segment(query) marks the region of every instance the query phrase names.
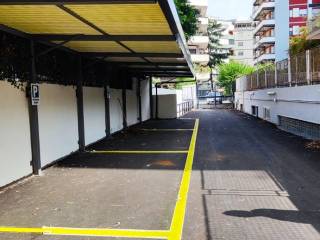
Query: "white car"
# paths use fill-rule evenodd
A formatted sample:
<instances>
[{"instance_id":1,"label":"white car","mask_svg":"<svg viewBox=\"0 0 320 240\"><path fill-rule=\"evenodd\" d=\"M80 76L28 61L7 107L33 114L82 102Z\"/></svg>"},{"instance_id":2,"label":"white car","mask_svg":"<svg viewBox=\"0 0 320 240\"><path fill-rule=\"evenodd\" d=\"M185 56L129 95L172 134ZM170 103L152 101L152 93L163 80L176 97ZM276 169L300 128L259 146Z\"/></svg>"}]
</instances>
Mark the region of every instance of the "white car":
<instances>
[{"instance_id":1,"label":"white car","mask_svg":"<svg viewBox=\"0 0 320 240\"><path fill-rule=\"evenodd\" d=\"M207 104L211 104L215 102L215 96L216 98L216 102L219 102L221 100L221 96L222 96L220 92L209 92L206 96L206 100Z\"/></svg>"}]
</instances>

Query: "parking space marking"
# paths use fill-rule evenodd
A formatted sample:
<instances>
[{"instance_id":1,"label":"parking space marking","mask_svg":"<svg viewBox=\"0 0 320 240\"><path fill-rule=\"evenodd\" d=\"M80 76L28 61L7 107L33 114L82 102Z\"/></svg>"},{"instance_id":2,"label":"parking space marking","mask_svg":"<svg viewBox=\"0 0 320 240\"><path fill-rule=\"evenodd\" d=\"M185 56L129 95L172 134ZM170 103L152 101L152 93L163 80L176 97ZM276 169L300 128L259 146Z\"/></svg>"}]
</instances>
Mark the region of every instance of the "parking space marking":
<instances>
[{"instance_id":1,"label":"parking space marking","mask_svg":"<svg viewBox=\"0 0 320 240\"><path fill-rule=\"evenodd\" d=\"M168 132L183 131L192 131L195 129L140 129L138 130L144 131L159 132L157 131L162 132L160 131Z\"/></svg>"},{"instance_id":2,"label":"parking space marking","mask_svg":"<svg viewBox=\"0 0 320 240\"><path fill-rule=\"evenodd\" d=\"M196 119L194 129L191 140L189 150L186 161L185 167L182 178L179 192L172 220L170 228L170 234L167 240L180 240L182 237L183 228L185 215L187 204L188 193L190 184L195 150L198 131L199 125L199 119Z\"/></svg>"},{"instance_id":3,"label":"parking space marking","mask_svg":"<svg viewBox=\"0 0 320 240\"><path fill-rule=\"evenodd\" d=\"M45 235L73 236L101 237L118 237L129 238L162 239L167 239L170 231L152 230L141 230L119 229L105 229L83 228L65 228L53 227L31 228L26 228L4 227L0 227L0 232L15 233L33 233Z\"/></svg>"},{"instance_id":4,"label":"parking space marking","mask_svg":"<svg viewBox=\"0 0 320 240\"><path fill-rule=\"evenodd\" d=\"M66 235L71 236L103 237L129 238L152 239L181 240L183 230L188 194L191 178L195 149L199 125L199 119L196 119L190 143L188 151L111 151L92 151L89 153L107 153L124 154L128 153L141 154L187 153L187 156L177 199L170 228L169 230L152 230L118 229L109 229L87 228L73 228L53 227L31 228L7 227L0 226L0 233L32 233L41 235L58 235L62 236Z\"/></svg>"},{"instance_id":5,"label":"parking space marking","mask_svg":"<svg viewBox=\"0 0 320 240\"><path fill-rule=\"evenodd\" d=\"M96 154L186 154L189 152L186 150L168 151L151 151L153 150L147 151L133 151L127 150L129 151L123 150L105 150L107 151L101 150L103 151L97 150L93 150L95 151L89 151L89 153Z\"/></svg>"},{"instance_id":6,"label":"parking space marking","mask_svg":"<svg viewBox=\"0 0 320 240\"><path fill-rule=\"evenodd\" d=\"M0 234L1 232L4 233L4 232L11 233L35 233L42 234L43 232L43 228L25 228L9 227L4 227L0 226Z\"/></svg>"}]
</instances>

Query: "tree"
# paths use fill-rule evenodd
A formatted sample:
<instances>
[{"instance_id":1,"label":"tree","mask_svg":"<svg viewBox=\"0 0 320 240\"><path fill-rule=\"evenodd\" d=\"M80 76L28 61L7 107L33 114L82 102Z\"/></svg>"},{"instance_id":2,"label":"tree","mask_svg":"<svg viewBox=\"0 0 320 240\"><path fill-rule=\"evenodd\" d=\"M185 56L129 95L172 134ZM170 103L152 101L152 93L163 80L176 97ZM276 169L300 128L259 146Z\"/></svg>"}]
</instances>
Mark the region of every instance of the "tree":
<instances>
[{"instance_id":1,"label":"tree","mask_svg":"<svg viewBox=\"0 0 320 240\"><path fill-rule=\"evenodd\" d=\"M245 75L251 74L255 71L255 67L243 64L235 61L231 61L230 63L224 63L219 65L218 68L219 75L218 78L218 84L225 89L225 95L229 95L233 93L233 87L237 78L238 78Z\"/></svg>"},{"instance_id":2,"label":"tree","mask_svg":"<svg viewBox=\"0 0 320 240\"><path fill-rule=\"evenodd\" d=\"M198 29L198 23L199 11L188 3L188 0L174 0L176 5L179 17L187 40L191 39L189 38L195 35Z\"/></svg>"},{"instance_id":3,"label":"tree","mask_svg":"<svg viewBox=\"0 0 320 240\"><path fill-rule=\"evenodd\" d=\"M220 40L225 30L222 25L215 20L209 20L209 23L207 31L209 39L209 44L208 48L209 54L209 60L208 65L210 69L210 75L211 91L213 91L213 69L217 67L220 64L222 64L223 60L228 58L228 51L225 50L227 49L222 48L222 45L220 44Z\"/></svg>"},{"instance_id":4,"label":"tree","mask_svg":"<svg viewBox=\"0 0 320 240\"><path fill-rule=\"evenodd\" d=\"M210 20L209 23L207 33L208 31L209 43L209 55L210 57L208 65L211 69L211 70L223 62L223 60L228 58L229 54L229 53L228 49L222 48L222 45L220 44L220 40L225 30L222 25L215 20Z\"/></svg>"},{"instance_id":5,"label":"tree","mask_svg":"<svg viewBox=\"0 0 320 240\"><path fill-rule=\"evenodd\" d=\"M301 28L300 35L292 37L290 41L290 46L289 51L291 55L295 55L300 53L317 46L320 44L320 41L318 40L310 40L308 39L309 31L307 27Z\"/></svg>"}]
</instances>

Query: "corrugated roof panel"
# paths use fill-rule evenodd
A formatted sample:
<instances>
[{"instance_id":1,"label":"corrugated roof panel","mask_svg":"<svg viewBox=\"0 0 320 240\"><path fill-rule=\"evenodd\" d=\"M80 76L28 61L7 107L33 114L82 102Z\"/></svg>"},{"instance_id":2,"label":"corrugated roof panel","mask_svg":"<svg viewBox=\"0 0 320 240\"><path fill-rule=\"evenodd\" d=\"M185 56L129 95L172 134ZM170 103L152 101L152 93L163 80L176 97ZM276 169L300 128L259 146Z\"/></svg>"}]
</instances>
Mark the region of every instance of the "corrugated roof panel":
<instances>
[{"instance_id":1,"label":"corrugated roof panel","mask_svg":"<svg viewBox=\"0 0 320 240\"><path fill-rule=\"evenodd\" d=\"M152 41L148 42L142 41L125 41L121 42L123 43L131 49L136 52L143 53L181 53L181 51L178 45L175 41Z\"/></svg>"},{"instance_id":2,"label":"corrugated roof panel","mask_svg":"<svg viewBox=\"0 0 320 240\"><path fill-rule=\"evenodd\" d=\"M145 62L142 58L134 57L109 57L105 59L105 60L109 62L109 61L112 62Z\"/></svg>"},{"instance_id":3,"label":"corrugated roof panel","mask_svg":"<svg viewBox=\"0 0 320 240\"><path fill-rule=\"evenodd\" d=\"M145 34L150 35L171 35L172 33L165 17L159 5L157 4L97 4L93 5L65 5L70 9L91 22L109 34L114 35L141 35Z\"/></svg>"},{"instance_id":4,"label":"corrugated roof panel","mask_svg":"<svg viewBox=\"0 0 320 240\"><path fill-rule=\"evenodd\" d=\"M100 41L102 42L94 41L70 41L63 46L65 46L80 52L129 52L129 51L117 43L116 42L106 41Z\"/></svg>"},{"instance_id":5,"label":"corrugated roof panel","mask_svg":"<svg viewBox=\"0 0 320 240\"><path fill-rule=\"evenodd\" d=\"M50 34L95 34L100 35L100 33L60 9L56 6L52 5L0 5L0 23L23 32L37 34L37 33Z\"/></svg>"},{"instance_id":6,"label":"corrugated roof panel","mask_svg":"<svg viewBox=\"0 0 320 240\"><path fill-rule=\"evenodd\" d=\"M187 61L183 58L166 58L152 57L148 57L147 59L152 62L161 63L184 63Z\"/></svg>"}]
</instances>

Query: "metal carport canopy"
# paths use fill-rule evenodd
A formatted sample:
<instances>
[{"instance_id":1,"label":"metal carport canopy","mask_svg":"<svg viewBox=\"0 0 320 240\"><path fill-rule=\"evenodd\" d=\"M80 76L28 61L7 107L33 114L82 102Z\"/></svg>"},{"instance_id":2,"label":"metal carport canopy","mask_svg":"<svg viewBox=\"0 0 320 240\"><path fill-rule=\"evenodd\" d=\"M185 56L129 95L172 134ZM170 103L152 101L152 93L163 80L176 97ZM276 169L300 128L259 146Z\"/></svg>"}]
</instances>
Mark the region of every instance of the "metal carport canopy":
<instances>
[{"instance_id":1,"label":"metal carport canopy","mask_svg":"<svg viewBox=\"0 0 320 240\"><path fill-rule=\"evenodd\" d=\"M173 0L69 0L61 1L49 0L45 1L39 0L12 0L8 1L0 0L0 30L13 31L24 34L34 40L60 45L89 57L97 57L109 62L125 66L135 72L154 72L146 70L154 70L157 76L182 76L193 77L193 70L190 55L176 9Z\"/></svg>"}]
</instances>

